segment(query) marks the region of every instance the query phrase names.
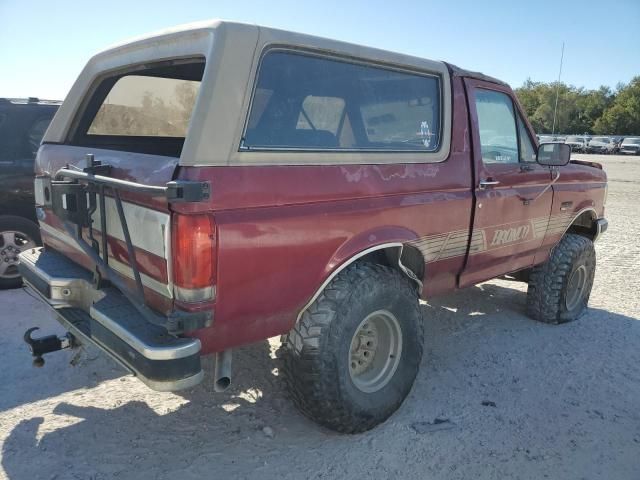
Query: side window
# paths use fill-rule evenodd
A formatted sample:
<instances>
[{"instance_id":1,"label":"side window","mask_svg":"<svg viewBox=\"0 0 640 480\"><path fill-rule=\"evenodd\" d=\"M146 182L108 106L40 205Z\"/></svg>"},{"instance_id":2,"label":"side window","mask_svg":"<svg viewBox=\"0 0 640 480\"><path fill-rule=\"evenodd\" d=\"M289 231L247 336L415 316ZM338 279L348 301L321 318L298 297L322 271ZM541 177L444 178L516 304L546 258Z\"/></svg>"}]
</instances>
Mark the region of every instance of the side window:
<instances>
[{"instance_id":1,"label":"side window","mask_svg":"<svg viewBox=\"0 0 640 480\"><path fill-rule=\"evenodd\" d=\"M270 51L262 60L249 116L241 145L242 149L276 149L417 151L428 152L438 151L440 144L440 76L413 73L296 52L282 51Z\"/></svg>"},{"instance_id":2,"label":"side window","mask_svg":"<svg viewBox=\"0 0 640 480\"><path fill-rule=\"evenodd\" d=\"M518 140L516 129L516 124L512 101L506 94L489 90L477 89L475 94L482 159L485 164L504 163L519 163Z\"/></svg>"},{"instance_id":3,"label":"side window","mask_svg":"<svg viewBox=\"0 0 640 480\"><path fill-rule=\"evenodd\" d=\"M527 163L536 163L536 151L530 139L528 131L524 122L520 115L518 113L517 118L520 143L520 161Z\"/></svg>"}]
</instances>

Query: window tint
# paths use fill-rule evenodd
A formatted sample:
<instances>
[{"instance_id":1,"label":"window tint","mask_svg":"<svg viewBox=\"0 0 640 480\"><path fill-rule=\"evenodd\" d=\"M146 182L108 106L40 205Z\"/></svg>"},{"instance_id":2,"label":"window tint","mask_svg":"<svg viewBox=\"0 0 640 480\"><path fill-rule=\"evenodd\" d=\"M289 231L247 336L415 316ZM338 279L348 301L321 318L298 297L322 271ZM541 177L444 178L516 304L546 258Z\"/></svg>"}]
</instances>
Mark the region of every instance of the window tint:
<instances>
[{"instance_id":1,"label":"window tint","mask_svg":"<svg viewBox=\"0 0 640 480\"><path fill-rule=\"evenodd\" d=\"M51 121L51 117L41 117L34 122L28 132L26 140L28 145L29 153L35 158L36 155L43 137Z\"/></svg>"},{"instance_id":2,"label":"window tint","mask_svg":"<svg viewBox=\"0 0 640 480\"><path fill-rule=\"evenodd\" d=\"M437 151L440 141L440 86L438 77L414 74L291 52L272 51L263 58L242 145L243 148L267 149L276 148L325 149L356 149Z\"/></svg>"},{"instance_id":3,"label":"window tint","mask_svg":"<svg viewBox=\"0 0 640 480\"><path fill-rule=\"evenodd\" d=\"M49 106L42 108L36 105L16 105L10 114L0 113L0 164L9 164L17 162L21 164L32 164L43 136L54 114L57 107ZM2 122L5 117L6 121Z\"/></svg>"},{"instance_id":4,"label":"window tint","mask_svg":"<svg viewBox=\"0 0 640 480\"><path fill-rule=\"evenodd\" d=\"M482 158L484 163L518 163L519 159L516 126L512 101L507 95L494 91L479 89L476 92L476 107L478 118Z\"/></svg>"},{"instance_id":5,"label":"window tint","mask_svg":"<svg viewBox=\"0 0 640 480\"><path fill-rule=\"evenodd\" d=\"M119 79L110 90L88 129L89 135L155 136L168 137L185 137L188 125L201 82L169 78L152 77L141 75L127 75Z\"/></svg>"},{"instance_id":6,"label":"window tint","mask_svg":"<svg viewBox=\"0 0 640 480\"><path fill-rule=\"evenodd\" d=\"M520 142L520 162L536 162L536 151L532 143L530 138L529 133L523 120L519 114L517 115L518 123L518 130Z\"/></svg>"}]
</instances>

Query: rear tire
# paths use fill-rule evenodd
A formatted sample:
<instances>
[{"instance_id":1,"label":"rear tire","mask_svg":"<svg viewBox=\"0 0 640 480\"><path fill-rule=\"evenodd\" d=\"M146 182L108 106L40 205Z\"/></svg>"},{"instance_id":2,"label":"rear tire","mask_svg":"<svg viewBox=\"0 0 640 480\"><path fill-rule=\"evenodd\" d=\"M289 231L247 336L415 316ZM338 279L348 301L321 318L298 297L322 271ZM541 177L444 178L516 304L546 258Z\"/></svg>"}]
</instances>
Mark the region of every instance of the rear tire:
<instances>
[{"instance_id":1,"label":"rear tire","mask_svg":"<svg viewBox=\"0 0 640 480\"><path fill-rule=\"evenodd\" d=\"M304 313L299 323L283 339L281 354L284 377L294 402L303 414L323 426L342 433L356 433L368 430L383 422L397 410L410 391L419 368L423 350L423 322L417 293L413 285L399 272L388 267L362 261L348 267L331 281L316 300Z\"/></svg>"},{"instance_id":2,"label":"rear tire","mask_svg":"<svg viewBox=\"0 0 640 480\"><path fill-rule=\"evenodd\" d=\"M19 251L41 244L41 239L38 225L31 221L21 217L13 216L0 216L0 289L17 288L22 285L22 279L17 272L16 262L13 260L17 255Z\"/></svg>"},{"instance_id":3,"label":"rear tire","mask_svg":"<svg viewBox=\"0 0 640 480\"><path fill-rule=\"evenodd\" d=\"M583 236L575 234L566 234L553 251L549 259L544 263L532 268L528 285L527 304L527 312L529 316L536 320L546 323L556 324L568 322L576 319L586 310L593 283L596 264L596 259L593 241Z\"/></svg>"}]
</instances>

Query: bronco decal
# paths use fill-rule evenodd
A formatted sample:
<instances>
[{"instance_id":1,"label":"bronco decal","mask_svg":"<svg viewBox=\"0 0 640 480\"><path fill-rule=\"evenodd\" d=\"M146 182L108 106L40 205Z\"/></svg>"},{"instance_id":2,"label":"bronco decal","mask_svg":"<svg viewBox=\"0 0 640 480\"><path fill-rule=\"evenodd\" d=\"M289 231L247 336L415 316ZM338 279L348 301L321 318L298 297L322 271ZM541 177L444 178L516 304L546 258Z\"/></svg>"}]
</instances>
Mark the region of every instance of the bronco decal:
<instances>
[{"instance_id":1,"label":"bronco decal","mask_svg":"<svg viewBox=\"0 0 640 480\"><path fill-rule=\"evenodd\" d=\"M499 229L495 231L490 246L494 246L503 245L510 243L516 242L525 239L529 234L532 228L528 225L523 225L518 227L505 229Z\"/></svg>"},{"instance_id":2,"label":"bronco decal","mask_svg":"<svg viewBox=\"0 0 640 480\"><path fill-rule=\"evenodd\" d=\"M547 217L534 218L524 225L520 222L515 222L511 224L488 226L482 229L474 229L469 246L469 255L481 253L494 248L498 248L508 245L513 245L548 236L564 233L574 216L571 212ZM469 232L465 229L451 232L421 237L409 243L419 249L423 255L426 263L462 256L466 254L468 236ZM486 242L489 237L491 242Z\"/></svg>"}]
</instances>

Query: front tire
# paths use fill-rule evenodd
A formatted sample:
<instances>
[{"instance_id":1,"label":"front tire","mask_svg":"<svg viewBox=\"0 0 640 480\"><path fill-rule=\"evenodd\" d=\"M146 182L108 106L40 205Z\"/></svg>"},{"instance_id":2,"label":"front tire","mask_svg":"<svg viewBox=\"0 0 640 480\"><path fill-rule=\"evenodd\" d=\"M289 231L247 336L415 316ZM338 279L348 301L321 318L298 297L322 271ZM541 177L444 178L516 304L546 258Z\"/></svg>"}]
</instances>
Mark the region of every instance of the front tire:
<instances>
[{"instance_id":1,"label":"front tire","mask_svg":"<svg viewBox=\"0 0 640 480\"><path fill-rule=\"evenodd\" d=\"M409 280L396 270L377 264L362 262L349 266L331 281L316 300L304 313L300 321L289 334L284 336L281 352L284 376L293 400L302 413L319 424L341 433L356 433L368 430L383 422L397 410L410 391L419 368L423 350L423 323L417 292Z\"/></svg>"},{"instance_id":2,"label":"front tire","mask_svg":"<svg viewBox=\"0 0 640 480\"><path fill-rule=\"evenodd\" d=\"M529 316L536 320L546 323L556 324L568 322L576 319L586 310L593 283L596 264L596 257L593 242L589 239L583 236L575 234L566 234L553 251L549 259L544 263L535 267L531 271L528 287L527 300L527 312Z\"/></svg>"}]
</instances>

